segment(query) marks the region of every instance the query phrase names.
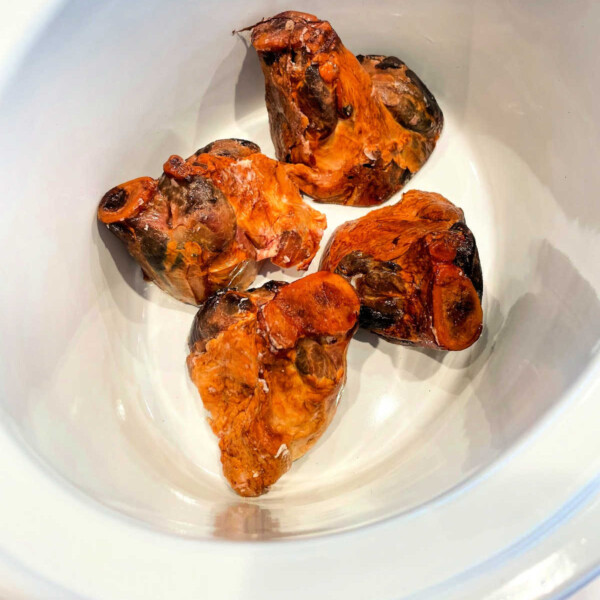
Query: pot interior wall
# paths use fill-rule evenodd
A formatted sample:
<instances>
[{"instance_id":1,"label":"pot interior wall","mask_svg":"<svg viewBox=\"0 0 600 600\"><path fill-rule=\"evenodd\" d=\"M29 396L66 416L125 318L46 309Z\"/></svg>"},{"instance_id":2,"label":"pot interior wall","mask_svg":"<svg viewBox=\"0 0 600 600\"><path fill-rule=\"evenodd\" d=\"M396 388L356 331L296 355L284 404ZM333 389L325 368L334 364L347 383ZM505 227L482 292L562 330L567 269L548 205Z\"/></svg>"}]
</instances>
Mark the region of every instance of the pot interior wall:
<instances>
[{"instance_id":1,"label":"pot interior wall","mask_svg":"<svg viewBox=\"0 0 600 600\"><path fill-rule=\"evenodd\" d=\"M141 273L116 240L95 222L95 209L100 196L114 184L142 175L157 176L170 153L186 156L218 136L251 138L272 156L259 62L244 38L230 32L289 7L281 1L67 2L34 44L0 98L0 164L4 174L0 236L8 250L0 267L3 344L0 380L3 423L61 477L109 507L177 535L258 538L300 536L355 527L420 507L450 492L491 464L556 408L598 352L600 327L598 245L600 207L593 192L599 188L598 151L600 112L587 78L595 66L595 37L585 3L549 3L405 1L298 2L295 7L329 19L353 53L396 54L419 74L440 101L447 123L437 150L408 187L439 192L463 208L478 241L485 281L485 331L477 345L462 353L444 353L394 346L361 331L349 349L347 386L334 421L322 441L265 496L248 502L230 492L221 474L217 445L185 369L186 337L195 309L179 304L142 280ZM325 240L337 225L367 210L321 205L330 222ZM293 279L299 274L267 267L260 279Z\"/></svg>"}]
</instances>

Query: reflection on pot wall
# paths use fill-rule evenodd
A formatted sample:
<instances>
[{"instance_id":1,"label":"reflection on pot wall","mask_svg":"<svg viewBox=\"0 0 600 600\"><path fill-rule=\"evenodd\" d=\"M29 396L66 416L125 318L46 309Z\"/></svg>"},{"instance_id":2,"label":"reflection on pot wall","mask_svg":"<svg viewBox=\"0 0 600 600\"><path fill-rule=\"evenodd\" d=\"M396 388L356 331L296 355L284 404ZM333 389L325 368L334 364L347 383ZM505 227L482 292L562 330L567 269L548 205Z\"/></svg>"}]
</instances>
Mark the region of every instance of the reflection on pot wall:
<instances>
[{"instance_id":1,"label":"reflection on pot wall","mask_svg":"<svg viewBox=\"0 0 600 600\"><path fill-rule=\"evenodd\" d=\"M272 516L270 509L263 508L256 504L241 502L227 506L216 515L214 525L214 536L233 540L268 539L279 537L279 521Z\"/></svg>"}]
</instances>

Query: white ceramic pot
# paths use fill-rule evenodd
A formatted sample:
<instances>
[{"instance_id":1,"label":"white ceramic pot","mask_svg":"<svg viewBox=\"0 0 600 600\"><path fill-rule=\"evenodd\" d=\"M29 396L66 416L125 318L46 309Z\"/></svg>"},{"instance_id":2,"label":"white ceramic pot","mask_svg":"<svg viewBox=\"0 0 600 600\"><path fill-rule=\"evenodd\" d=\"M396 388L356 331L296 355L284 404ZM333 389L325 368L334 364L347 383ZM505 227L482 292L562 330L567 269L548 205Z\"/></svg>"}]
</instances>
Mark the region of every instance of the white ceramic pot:
<instances>
[{"instance_id":1,"label":"white ceramic pot","mask_svg":"<svg viewBox=\"0 0 600 600\"><path fill-rule=\"evenodd\" d=\"M599 340L600 336L600 158L599 3L563 2L399 0L298 1L293 7L329 19L352 52L396 54L419 74L439 100L447 125L434 155L408 187L439 192L462 207L478 241L485 279L485 330L478 344L463 353L444 353L397 347L360 332L349 349L347 386L334 422L320 443L264 497L244 501L229 490L221 474L216 443L185 370L186 338L194 311L147 284L118 241L96 224L95 209L100 196L113 185L140 175L157 176L169 154L187 155L217 137L251 138L272 156L258 60L243 38L230 33L291 6L278 0L108 1L5 5L0 51L0 165L2 176L0 238L6 253L0 264L0 510L0 597L116 600L279 598L522 600L560 597L593 575L600 558ZM324 205L330 229L368 210ZM261 277L294 279L298 274L270 269Z\"/></svg>"}]
</instances>

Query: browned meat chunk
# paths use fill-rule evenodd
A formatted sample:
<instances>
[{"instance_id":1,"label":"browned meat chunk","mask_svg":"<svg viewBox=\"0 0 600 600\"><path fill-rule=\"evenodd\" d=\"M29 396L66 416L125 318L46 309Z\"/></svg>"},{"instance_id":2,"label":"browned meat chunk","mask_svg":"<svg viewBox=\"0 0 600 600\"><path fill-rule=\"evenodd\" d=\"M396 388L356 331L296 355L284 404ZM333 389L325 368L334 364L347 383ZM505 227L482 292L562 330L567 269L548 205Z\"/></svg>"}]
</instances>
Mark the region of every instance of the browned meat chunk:
<instances>
[{"instance_id":1,"label":"browned meat chunk","mask_svg":"<svg viewBox=\"0 0 600 600\"><path fill-rule=\"evenodd\" d=\"M289 11L263 21L252 28L252 44L259 54L266 85L266 101L270 120L271 134L279 160L295 164L288 169L304 192L320 201L365 206L380 204L404 186L408 179L421 168L433 150L443 125L442 113L433 96L416 75L395 57L371 56L355 56L347 50L329 23L309 14Z\"/></svg>"},{"instance_id":2,"label":"browned meat chunk","mask_svg":"<svg viewBox=\"0 0 600 600\"><path fill-rule=\"evenodd\" d=\"M256 496L264 493L291 467L291 463L305 454L317 441L333 418L346 375L346 350L356 327L360 304L355 291L343 278L328 272L320 272L291 283L271 282L250 292L222 291L211 297L196 316L190 337L189 372L210 415L210 424L219 441L224 474L234 490L242 496Z\"/></svg>"},{"instance_id":3,"label":"browned meat chunk","mask_svg":"<svg viewBox=\"0 0 600 600\"><path fill-rule=\"evenodd\" d=\"M101 199L97 217L125 243L131 255L139 262L146 277L177 299L192 304L200 304L215 291L227 287L246 289L255 278L261 261L268 258L278 266L306 269L317 251L326 223L325 216L304 203L295 184L287 176L284 165L261 154L258 145L242 140L219 140L201 149L185 161L180 157L172 155L164 165L164 174L157 180L144 176L113 188Z\"/></svg>"},{"instance_id":4,"label":"browned meat chunk","mask_svg":"<svg viewBox=\"0 0 600 600\"><path fill-rule=\"evenodd\" d=\"M462 350L473 344L481 335L483 318L481 300L483 287L480 261L474 236L465 223L463 211L438 194L411 190L395 205L375 210L356 220L345 223L335 231L321 261L321 268L344 276L355 288L361 300L360 325L392 341L448 350Z\"/></svg>"}]
</instances>

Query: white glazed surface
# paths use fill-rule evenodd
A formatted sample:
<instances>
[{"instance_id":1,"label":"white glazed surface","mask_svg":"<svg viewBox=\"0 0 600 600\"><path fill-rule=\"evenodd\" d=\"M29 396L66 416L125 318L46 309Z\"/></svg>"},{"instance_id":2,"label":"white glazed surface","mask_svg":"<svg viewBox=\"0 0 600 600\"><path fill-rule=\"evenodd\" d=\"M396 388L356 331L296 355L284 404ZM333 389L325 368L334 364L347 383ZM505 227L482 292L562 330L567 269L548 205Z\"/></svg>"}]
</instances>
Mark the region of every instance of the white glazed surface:
<instances>
[{"instance_id":1,"label":"white glazed surface","mask_svg":"<svg viewBox=\"0 0 600 600\"><path fill-rule=\"evenodd\" d=\"M263 100L263 84L256 57L231 30L289 7L279 2L67 3L60 7L7 79L0 97L0 163L4 178L0 237L9 251L0 267L3 346L0 380L2 521L0 548L15 581L47 598L77 595L102 598L194 598L202 591L212 598L269 597L279 591L300 598L295 579L317 599L341 590L346 598L448 597L500 599L525 589L520 598L543 598L565 589L600 558L599 542L573 534L598 526L597 477L600 453L594 405L600 325L598 168L597 42L593 24L600 12L582 2L545 8L508 2L344 2L298 2L295 6L329 19L353 52L397 54L423 78L445 110L446 128L430 161L407 187L440 192L462 207L478 241L485 281L485 330L480 342L464 353L448 354L391 346L361 331L349 349L347 386L334 422L320 443L265 496L255 501L240 500L228 489L221 475L216 442L205 422L199 399L185 373L186 337L194 312L145 282L118 242L95 223L94 209L104 190L138 175L156 175L171 152L185 156L216 137L247 137L272 155ZM318 205L328 216L329 230L367 210ZM258 545L230 541L306 537L310 540ZM547 585L529 589L520 574L526 566ZM292 279L298 274L268 268L262 277ZM337 536L311 537L376 523L373 527ZM260 588L263 572L275 573L269 590ZM530 541L516 553L504 554L522 538Z\"/></svg>"}]
</instances>

